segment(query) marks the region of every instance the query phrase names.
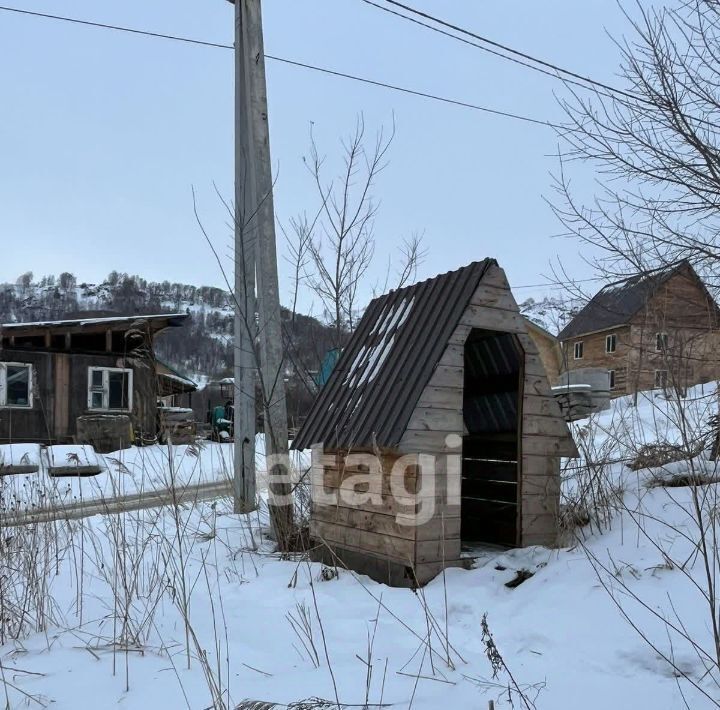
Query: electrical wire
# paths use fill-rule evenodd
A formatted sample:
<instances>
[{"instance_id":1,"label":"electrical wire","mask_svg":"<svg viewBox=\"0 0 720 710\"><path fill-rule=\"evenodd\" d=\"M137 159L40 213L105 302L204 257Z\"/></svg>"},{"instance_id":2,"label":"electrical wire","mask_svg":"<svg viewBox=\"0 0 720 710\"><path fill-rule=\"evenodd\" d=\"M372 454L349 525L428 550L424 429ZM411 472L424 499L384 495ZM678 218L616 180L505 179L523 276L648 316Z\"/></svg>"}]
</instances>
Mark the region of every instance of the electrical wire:
<instances>
[{"instance_id":1,"label":"electrical wire","mask_svg":"<svg viewBox=\"0 0 720 710\"><path fill-rule=\"evenodd\" d=\"M657 108L656 102L649 98L598 81L586 76L500 43L396 0L381 0L439 25L473 38L490 46L483 46L435 26L408 16L384 6L373 0L360 0L368 5L476 48L556 79L594 92L598 95L618 101L624 102L631 101ZM688 120L720 130L720 124L699 116L685 116ZM501 52L506 52L516 56L509 56Z\"/></svg>"},{"instance_id":2,"label":"electrical wire","mask_svg":"<svg viewBox=\"0 0 720 710\"><path fill-rule=\"evenodd\" d=\"M646 101L643 97L639 97L632 93L593 79L577 72L570 70L511 47L422 11L396 0L383 0L388 4L399 8L449 29L473 38L500 51L492 51L485 47L467 41L431 25L419 22L415 19L389 9L371 0L361 0L379 9L441 33L478 48L558 79L562 79L561 75L572 78L574 84L582 82L611 93L635 100ZM506 52L515 56L511 58L501 52ZM518 57L524 61L513 58Z\"/></svg>"},{"instance_id":3,"label":"electrical wire","mask_svg":"<svg viewBox=\"0 0 720 710\"><path fill-rule=\"evenodd\" d=\"M278 56L266 54L265 59L366 84L430 100L529 123L559 129L559 125L548 121L451 98L345 72ZM235 48L231 45L164 33L142 30L134 28L27 10L6 6L0 6L1 11L70 23L85 26L145 36L152 38L168 40L207 47L231 50Z\"/></svg>"},{"instance_id":4,"label":"electrical wire","mask_svg":"<svg viewBox=\"0 0 720 710\"><path fill-rule=\"evenodd\" d=\"M514 57L506 55L501 52L482 45L422 21L381 5L373 0L360 0L366 4L390 14L465 44L469 46L486 52L548 76L554 79L561 79L566 83L588 90L592 87L577 80L560 77L556 71L551 71ZM596 93L607 98L617 99L617 95L594 88Z\"/></svg>"}]
</instances>

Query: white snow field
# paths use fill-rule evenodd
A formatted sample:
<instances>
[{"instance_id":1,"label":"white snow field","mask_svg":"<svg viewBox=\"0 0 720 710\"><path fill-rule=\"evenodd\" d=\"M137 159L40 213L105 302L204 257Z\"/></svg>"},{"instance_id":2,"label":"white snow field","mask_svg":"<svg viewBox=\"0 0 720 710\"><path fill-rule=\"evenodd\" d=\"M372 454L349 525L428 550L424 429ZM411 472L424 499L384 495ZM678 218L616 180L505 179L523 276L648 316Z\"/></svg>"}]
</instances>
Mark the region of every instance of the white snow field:
<instances>
[{"instance_id":1,"label":"white snow field","mask_svg":"<svg viewBox=\"0 0 720 710\"><path fill-rule=\"evenodd\" d=\"M712 623L719 617L715 587L720 569L714 547L719 484L713 482L715 467L704 450L696 458L638 470L627 468L642 444L681 444L696 452L705 447L710 415L717 414L717 393L708 386L692 390L684 400L667 400L658 393L615 401L611 410L573 426L585 457L566 470L566 503L577 513L585 509L592 521L567 534L567 547L557 550L536 548L483 552L470 570L451 569L418 591L390 588L342 569L339 575L301 557L282 560L265 534L266 510L246 516L232 516L229 501L4 529L0 535L0 699L9 708L52 706L57 710L111 708L235 708L247 699L285 706L312 698L327 700L296 707L453 709L520 708L572 710L715 708L720 705L720 675ZM482 628L484 614L503 662L494 679ZM141 479L146 474L137 449L123 463ZM514 588L504 586L522 570L535 574ZM703 485L679 486L689 474ZM201 456L219 455L207 448Z\"/></svg>"},{"instance_id":2,"label":"white snow field","mask_svg":"<svg viewBox=\"0 0 720 710\"><path fill-rule=\"evenodd\" d=\"M229 480L233 477L233 444L202 441L194 445L134 447L109 454L96 454L90 446L70 445L48 447L41 453L38 445L6 445L0 448L0 461L7 461L8 467L13 461L34 464L35 472L0 476L0 512L21 512L91 501L110 500L115 497L141 494L171 488L183 489L190 486ZM267 483L265 475L264 436L259 434L256 439L256 467L258 474L258 491L266 493ZM94 475L51 475L52 467L63 467L72 471L76 466L82 471L86 465L101 472ZM309 452L292 452L291 460L294 467L309 466Z\"/></svg>"}]
</instances>

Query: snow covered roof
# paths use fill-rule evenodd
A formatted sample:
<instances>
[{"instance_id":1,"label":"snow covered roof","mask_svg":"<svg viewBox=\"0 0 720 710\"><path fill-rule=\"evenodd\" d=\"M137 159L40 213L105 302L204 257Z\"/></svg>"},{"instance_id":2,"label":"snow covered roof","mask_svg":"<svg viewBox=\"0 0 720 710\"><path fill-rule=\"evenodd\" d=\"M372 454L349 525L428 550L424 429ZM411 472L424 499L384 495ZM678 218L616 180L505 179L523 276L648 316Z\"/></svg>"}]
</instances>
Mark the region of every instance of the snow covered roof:
<instances>
[{"instance_id":1,"label":"snow covered roof","mask_svg":"<svg viewBox=\"0 0 720 710\"><path fill-rule=\"evenodd\" d=\"M401 439L417 402L463 313L489 267L498 264L492 259L485 259L462 268L387 294L372 301L324 387L320 392L304 424L293 442L293 448L304 449L321 442L328 448L377 445L394 449Z\"/></svg>"},{"instance_id":2,"label":"snow covered roof","mask_svg":"<svg viewBox=\"0 0 720 710\"><path fill-rule=\"evenodd\" d=\"M161 378L160 386L161 396L183 392L195 392L198 388L197 384L192 380L165 362L160 360L156 360L156 369L158 377Z\"/></svg>"},{"instance_id":3,"label":"snow covered roof","mask_svg":"<svg viewBox=\"0 0 720 710\"><path fill-rule=\"evenodd\" d=\"M172 373L159 372L158 375L178 383L182 385L193 389L193 391L197 389L196 383L188 378L180 375L170 374Z\"/></svg>"},{"instance_id":4,"label":"snow covered roof","mask_svg":"<svg viewBox=\"0 0 720 710\"><path fill-rule=\"evenodd\" d=\"M182 325L189 315L185 313L166 313L164 314L152 314L148 315L140 314L129 316L117 316L97 318L86 318L46 321L6 323L0 325L0 330L15 332L26 330L88 328L99 326L114 328L128 327L137 321L149 321L155 331L167 327L177 327Z\"/></svg>"}]
</instances>

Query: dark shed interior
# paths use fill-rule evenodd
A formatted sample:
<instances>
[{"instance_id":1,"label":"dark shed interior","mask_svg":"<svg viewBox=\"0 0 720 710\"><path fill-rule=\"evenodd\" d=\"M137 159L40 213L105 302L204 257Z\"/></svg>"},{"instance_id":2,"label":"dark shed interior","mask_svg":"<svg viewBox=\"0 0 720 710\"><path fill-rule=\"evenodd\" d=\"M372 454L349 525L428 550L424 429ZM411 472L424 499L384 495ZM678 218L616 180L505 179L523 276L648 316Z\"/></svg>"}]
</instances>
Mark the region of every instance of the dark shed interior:
<instances>
[{"instance_id":1,"label":"dark shed interior","mask_svg":"<svg viewBox=\"0 0 720 710\"><path fill-rule=\"evenodd\" d=\"M464 544L488 543L511 546L516 545L520 534L518 497L519 419L519 400L522 395L522 367L524 353L516 337L512 334L474 328L466 340L464 351L464 385L463 408L464 425L461 500L461 539Z\"/></svg>"}]
</instances>

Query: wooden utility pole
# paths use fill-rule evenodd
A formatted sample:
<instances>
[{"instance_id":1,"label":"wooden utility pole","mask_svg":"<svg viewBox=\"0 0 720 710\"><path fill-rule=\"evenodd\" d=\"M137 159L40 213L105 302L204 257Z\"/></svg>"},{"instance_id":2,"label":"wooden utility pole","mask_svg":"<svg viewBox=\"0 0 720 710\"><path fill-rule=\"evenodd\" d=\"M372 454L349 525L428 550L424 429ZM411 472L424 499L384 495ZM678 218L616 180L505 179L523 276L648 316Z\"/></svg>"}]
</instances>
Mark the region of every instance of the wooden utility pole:
<instances>
[{"instance_id":1,"label":"wooden utility pole","mask_svg":"<svg viewBox=\"0 0 720 710\"><path fill-rule=\"evenodd\" d=\"M292 487L289 479L288 434L283 355L283 340L279 294L272 175L271 166L261 0L236 0L235 5L236 33L236 82L243 78L243 87L236 91L238 119L235 127L245 133L240 141L243 151L242 169L235 181L244 185L245 220L253 247L257 279L258 333L260 344L260 378L262 389L266 454L268 458L269 492L269 506L273 528L281 548L287 547L293 526Z\"/></svg>"}]
</instances>

